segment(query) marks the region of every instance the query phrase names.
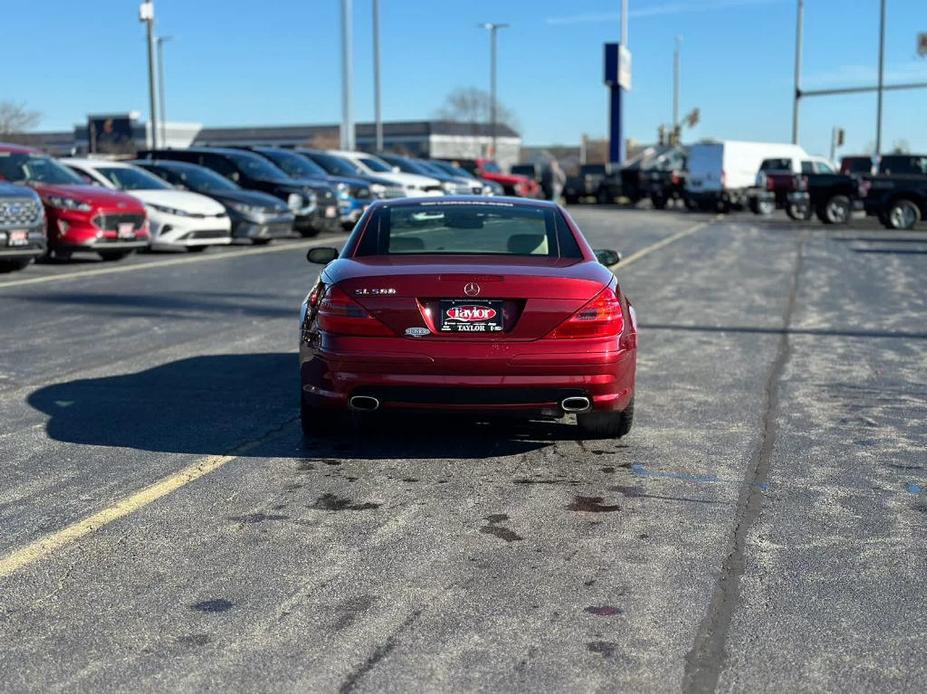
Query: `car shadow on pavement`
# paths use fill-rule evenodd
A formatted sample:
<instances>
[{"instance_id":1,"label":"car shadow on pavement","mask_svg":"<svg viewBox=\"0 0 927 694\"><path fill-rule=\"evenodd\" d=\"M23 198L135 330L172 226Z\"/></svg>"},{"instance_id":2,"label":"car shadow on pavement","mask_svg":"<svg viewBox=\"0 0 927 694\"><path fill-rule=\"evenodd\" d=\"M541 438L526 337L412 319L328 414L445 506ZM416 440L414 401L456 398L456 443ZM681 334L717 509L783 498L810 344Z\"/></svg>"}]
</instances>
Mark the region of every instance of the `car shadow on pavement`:
<instances>
[{"instance_id":1,"label":"car shadow on pavement","mask_svg":"<svg viewBox=\"0 0 927 694\"><path fill-rule=\"evenodd\" d=\"M392 414L360 429L350 426L327 436L304 442L298 424L298 380L297 357L293 352L199 356L162 364L134 373L68 381L43 387L27 396L29 405L48 416L47 435L56 441L89 446L116 447L159 452L213 455L235 454L298 459L322 456L380 459L436 458L451 459L517 455L553 445L556 441L576 438L575 427L558 421L497 420L489 422L456 416L443 419L432 414Z\"/></svg>"}]
</instances>

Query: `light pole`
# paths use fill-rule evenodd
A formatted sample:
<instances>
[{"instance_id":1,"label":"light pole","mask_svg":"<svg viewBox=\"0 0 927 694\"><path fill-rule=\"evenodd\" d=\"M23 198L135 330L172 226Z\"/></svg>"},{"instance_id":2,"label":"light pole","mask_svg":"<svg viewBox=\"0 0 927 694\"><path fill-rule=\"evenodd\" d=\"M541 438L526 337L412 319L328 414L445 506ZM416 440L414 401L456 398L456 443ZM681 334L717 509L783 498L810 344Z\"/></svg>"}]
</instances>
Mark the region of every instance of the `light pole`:
<instances>
[{"instance_id":1,"label":"light pole","mask_svg":"<svg viewBox=\"0 0 927 694\"><path fill-rule=\"evenodd\" d=\"M491 75L490 86L490 112L491 134L492 143L491 157L496 157L497 137L497 119L498 115L497 102L497 33L499 29L509 28L510 24L500 23L483 23L478 26L489 31L491 44L490 67Z\"/></svg>"},{"instance_id":2,"label":"light pole","mask_svg":"<svg viewBox=\"0 0 927 694\"><path fill-rule=\"evenodd\" d=\"M886 5L886 0L881 0L880 5L880 27L879 46L878 69L877 104L876 133L876 147L875 156L881 156L882 132L883 99L884 85L884 67L885 45Z\"/></svg>"},{"instance_id":3,"label":"light pole","mask_svg":"<svg viewBox=\"0 0 927 694\"><path fill-rule=\"evenodd\" d=\"M342 46L342 104L341 147L346 150L353 150L355 146L355 135L352 108L352 81L353 77L352 60L352 0L341 0Z\"/></svg>"},{"instance_id":4,"label":"light pole","mask_svg":"<svg viewBox=\"0 0 927 694\"><path fill-rule=\"evenodd\" d=\"M151 145L153 149L158 147L158 114L156 98L155 53L154 26L155 18L153 0L145 0L139 7L139 20L146 24L148 57L148 70L150 113Z\"/></svg>"},{"instance_id":5,"label":"light pole","mask_svg":"<svg viewBox=\"0 0 927 694\"><path fill-rule=\"evenodd\" d=\"M173 36L161 36L157 38L157 61L158 73L159 103L160 123L161 127L160 134L160 138L162 146L166 146L167 141L166 132L166 116L165 93L165 85L163 59L163 44L173 39Z\"/></svg>"},{"instance_id":6,"label":"light pole","mask_svg":"<svg viewBox=\"0 0 927 694\"><path fill-rule=\"evenodd\" d=\"M799 129L800 125L799 116L801 93L800 81L802 57L803 41L804 9L804 0L797 0L796 40L795 55L794 78L793 114L792 135L792 143L797 145L799 142Z\"/></svg>"},{"instance_id":7,"label":"light pole","mask_svg":"<svg viewBox=\"0 0 927 694\"><path fill-rule=\"evenodd\" d=\"M674 62L674 80L673 103L673 125L674 131L679 125L680 82L681 76L681 49L682 37L678 34L675 41Z\"/></svg>"},{"instance_id":8,"label":"light pole","mask_svg":"<svg viewBox=\"0 0 927 694\"><path fill-rule=\"evenodd\" d=\"M379 19L379 0L373 0L372 6L373 14L373 49L374 71L374 94L375 128L375 147L377 152L382 152L384 147L383 140L383 128L381 110L380 62Z\"/></svg>"}]
</instances>

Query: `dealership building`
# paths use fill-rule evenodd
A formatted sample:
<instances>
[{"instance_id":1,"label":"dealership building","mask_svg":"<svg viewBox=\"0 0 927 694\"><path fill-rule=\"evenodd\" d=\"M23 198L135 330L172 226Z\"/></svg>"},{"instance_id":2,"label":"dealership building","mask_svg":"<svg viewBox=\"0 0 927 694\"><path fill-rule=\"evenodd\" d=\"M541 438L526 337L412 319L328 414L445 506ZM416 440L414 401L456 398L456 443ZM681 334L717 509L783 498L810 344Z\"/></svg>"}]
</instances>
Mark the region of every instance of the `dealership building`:
<instances>
[{"instance_id":1,"label":"dealership building","mask_svg":"<svg viewBox=\"0 0 927 694\"><path fill-rule=\"evenodd\" d=\"M440 120L383 122L384 150L426 158L471 159L486 156L492 151L491 125L484 123L472 123ZM336 149L339 139L339 125L305 125L237 127L205 127L200 124L168 122L159 128L159 141L169 147L252 145L278 146L289 148L301 146ZM82 155L95 152L129 155L148 146L150 139L150 126L138 119L137 114L100 114L89 116L87 123L75 126L72 131L26 133L15 137L16 141L42 149L54 155ZM497 129L495 160L505 169L520 159L521 136L507 125L498 124ZM375 127L373 123L358 123L355 128L357 149L375 152Z\"/></svg>"}]
</instances>

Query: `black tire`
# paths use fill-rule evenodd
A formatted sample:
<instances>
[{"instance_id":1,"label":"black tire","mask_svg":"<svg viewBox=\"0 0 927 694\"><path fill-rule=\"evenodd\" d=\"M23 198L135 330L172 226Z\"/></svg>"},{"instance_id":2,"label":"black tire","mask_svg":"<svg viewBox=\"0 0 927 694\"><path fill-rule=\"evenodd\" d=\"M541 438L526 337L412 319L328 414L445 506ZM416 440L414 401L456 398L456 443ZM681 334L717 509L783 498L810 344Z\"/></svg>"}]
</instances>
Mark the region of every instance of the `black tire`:
<instances>
[{"instance_id":1,"label":"black tire","mask_svg":"<svg viewBox=\"0 0 927 694\"><path fill-rule=\"evenodd\" d=\"M755 199L751 204L751 210L756 214L762 216L770 216L775 212L776 206L775 201L769 200L761 200Z\"/></svg>"},{"instance_id":2,"label":"black tire","mask_svg":"<svg viewBox=\"0 0 927 694\"><path fill-rule=\"evenodd\" d=\"M191 246L187 247L187 251L193 253L202 253L209 247L204 245L200 246Z\"/></svg>"},{"instance_id":3,"label":"black tire","mask_svg":"<svg viewBox=\"0 0 927 694\"><path fill-rule=\"evenodd\" d=\"M298 231L301 237L306 238L312 238L318 236L320 232L320 230L316 228L303 228Z\"/></svg>"},{"instance_id":4,"label":"black tire","mask_svg":"<svg viewBox=\"0 0 927 694\"><path fill-rule=\"evenodd\" d=\"M788 217L795 221L807 221L811 219L813 213L810 207L802 207L792 204L787 204L785 209Z\"/></svg>"},{"instance_id":5,"label":"black tire","mask_svg":"<svg viewBox=\"0 0 927 694\"><path fill-rule=\"evenodd\" d=\"M579 199L575 196L569 195L571 196L565 196L565 202L569 205L574 205L578 203Z\"/></svg>"},{"instance_id":6,"label":"black tire","mask_svg":"<svg viewBox=\"0 0 927 694\"><path fill-rule=\"evenodd\" d=\"M118 261L131 255L136 251L132 250L102 250L97 252L104 262L109 262Z\"/></svg>"},{"instance_id":7,"label":"black tire","mask_svg":"<svg viewBox=\"0 0 927 694\"><path fill-rule=\"evenodd\" d=\"M0 260L0 273L14 272L23 269L29 265L32 259L33 258L28 257L26 258L20 258L5 260Z\"/></svg>"},{"instance_id":8,"label":"black tire","mask_svg":"<svg viewBox=\"0 0 927 694\"><path fill-rule=\"evenodd\" d=\"M657 194L652 194L650 200L651 198L651 203L654 209L662 210L666 208L668 200L665 196Z\"/></svg>"},{"instance_id":9,"label":"black tire","mask_svg":"<svg viewBox=\"0 0 927 694\"><path fill-rule=\"evenodd\" d=\"M633 399L622 412L591 412L577 415L577 423L583 438L602 439L620 439L629 433L632 427L634 410L634 403Z\"/></svg>"},{"instance_id":10,"label":"black tire","mask_svg":"<svg viewBox=\"0 0 927 694\"><path fill-rule=\"evenodd\" d=\"M607 204L611 203L608 193L604 190L600 189L596 195L596 200L597 204Z\"/></svg>"},{"instance_id":11,"label":"black tire","mask_svg":"<svg viewBox=\"0 0 927 694\"><path fill-rule=\"evenodd\" d=\"M822 205L817 208L816 213L821 222L828 225L844 225L850 222L852 215L852 205L850 199L844 195L838 194L832 196Z\"/></svg>"},{"instance_id":12,"label":"black tire","mask_svg":"<svg viewBox=\"0 0 927 694\"><path fill-rule=\"evenodd\" d=\"M254 246L264 246L270 243L273 240L269 238L253 238L250 243Z\"/></svg>"},{"instance_id":13,"label":"black tire","mask_svg":"<svg viewBox=\"0 0 927 694\"><path fill-rule=\"evenodd\" d=\"M914 228L921 220L921 211L918 205L914 202L908 199L898 199L891 204L885 216L887 228L895 230L909 230Z\"/></svg>"},{"instance_id":14,"label":"black tire","mask_svg":"<svg viewBox=\"0 0 927 694\"><path fill-rule=\"evenodd\" d=\"M683 201L686 209L690 211L697 211L699 207L697 202L691 198L688 197L684 197Z\"/></svg>"}]
</instances>

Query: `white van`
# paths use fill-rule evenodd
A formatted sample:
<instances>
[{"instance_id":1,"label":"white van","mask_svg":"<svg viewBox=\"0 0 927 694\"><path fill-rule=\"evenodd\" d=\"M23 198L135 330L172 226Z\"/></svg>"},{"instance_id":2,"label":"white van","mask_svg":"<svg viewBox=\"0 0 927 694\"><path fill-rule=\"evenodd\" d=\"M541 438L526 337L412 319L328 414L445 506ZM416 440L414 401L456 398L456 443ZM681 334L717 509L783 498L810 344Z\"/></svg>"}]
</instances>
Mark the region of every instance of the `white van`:
<instances>
[{"instance_id":1,"label":"white van","mask_svg":"<svg viewBox=\"0 0 927 694\"><path fill-rule=\"evenodd\" d=\"M799 145L737 141L721 141L694 144L689 149L685 196L688 208L715 209L725 211L746 206L756 182L761 163L765 160L775 158L799 160L809 158L807 154Z\"/></svg>"}]
</instances>

